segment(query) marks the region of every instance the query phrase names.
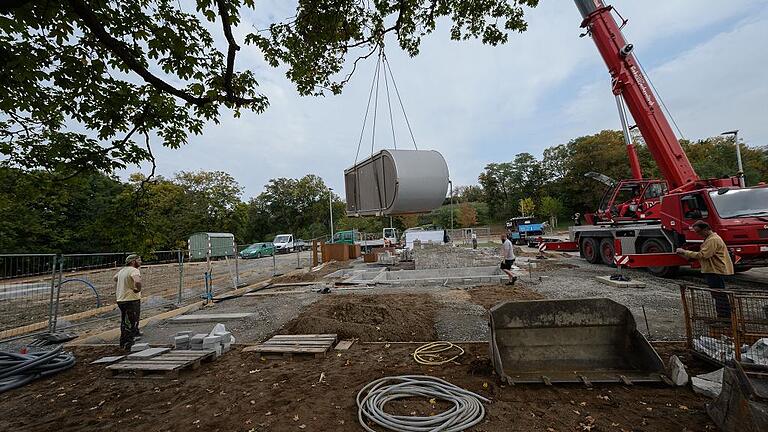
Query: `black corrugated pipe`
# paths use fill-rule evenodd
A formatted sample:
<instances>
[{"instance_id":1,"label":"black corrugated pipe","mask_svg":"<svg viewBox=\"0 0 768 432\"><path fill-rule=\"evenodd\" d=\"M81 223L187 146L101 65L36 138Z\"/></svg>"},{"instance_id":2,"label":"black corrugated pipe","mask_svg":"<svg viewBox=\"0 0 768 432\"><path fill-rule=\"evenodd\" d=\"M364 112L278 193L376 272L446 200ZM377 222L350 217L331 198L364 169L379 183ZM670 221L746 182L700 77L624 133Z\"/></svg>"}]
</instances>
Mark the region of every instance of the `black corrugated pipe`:
<instances>
[{"instance_id":1,"label":"black corrugated pipe","mask_svg":"<svg viewBox=\"0 0 768 432\"><path fill-rule=\"evenodd\" d=\"M22 354L0 351L0 393L16 388L20 387L36 379L55 374L72 367L75 363L75 358L73 354L69 352L62 352L62 346L59 346L54 349L49 351L43 351L26 354Z\"/></svg>"}]
</instances>

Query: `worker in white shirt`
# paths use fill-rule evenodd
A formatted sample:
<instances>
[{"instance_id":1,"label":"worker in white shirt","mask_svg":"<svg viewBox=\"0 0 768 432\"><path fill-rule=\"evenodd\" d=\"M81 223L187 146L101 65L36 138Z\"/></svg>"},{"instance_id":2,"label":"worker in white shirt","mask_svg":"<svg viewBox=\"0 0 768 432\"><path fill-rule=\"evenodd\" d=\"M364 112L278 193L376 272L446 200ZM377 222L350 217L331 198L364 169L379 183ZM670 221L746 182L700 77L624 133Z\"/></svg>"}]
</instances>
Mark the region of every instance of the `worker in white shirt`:
<instances>
[{"instance_id":1,"label":"worker in white shirt","mask_svg":"<svg viewBox=\"0 0 768 432\"><path fill-rule=\"evenodd\" d=\"M506 235L501 235L502 247L502 254L503 258L500 266L501 270L510 278L506 285L512 285L516 282L517 278L512 272L511 269L514 264L516 258L514 252L512 243Z\"/></svg>"}]
</instances>

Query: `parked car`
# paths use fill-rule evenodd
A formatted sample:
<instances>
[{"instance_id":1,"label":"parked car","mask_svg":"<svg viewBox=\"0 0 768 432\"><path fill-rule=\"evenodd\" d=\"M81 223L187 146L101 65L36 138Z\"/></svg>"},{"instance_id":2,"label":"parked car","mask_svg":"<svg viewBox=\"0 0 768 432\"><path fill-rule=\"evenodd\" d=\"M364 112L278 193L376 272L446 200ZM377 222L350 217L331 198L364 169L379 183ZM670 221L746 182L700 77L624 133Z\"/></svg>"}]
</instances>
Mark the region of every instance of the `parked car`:
<instances>
[{"instance_id":1,"label":"parked car","mask_svg":"<svg viewBox=\"0 0 768 432\"><path fill-rule=\"evenodd\" d=\"M260 258L266 256L272 256L275 252L275 248L273 243L269 242L262 243L255 243L242 250L239 254L241 258L245 259L256 258Z\"/></svg>"}]
</instances>

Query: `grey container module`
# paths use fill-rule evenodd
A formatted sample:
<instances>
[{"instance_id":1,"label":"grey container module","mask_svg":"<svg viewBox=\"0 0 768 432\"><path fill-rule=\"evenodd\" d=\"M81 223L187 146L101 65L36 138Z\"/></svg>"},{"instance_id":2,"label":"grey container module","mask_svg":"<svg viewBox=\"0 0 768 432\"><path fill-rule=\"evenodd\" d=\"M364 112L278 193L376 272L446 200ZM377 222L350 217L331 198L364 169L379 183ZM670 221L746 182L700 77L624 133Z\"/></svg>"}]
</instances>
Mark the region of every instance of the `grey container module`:
<instances>
[{"instance_id":1,"label":"grey container module","mask_svg":"<svg viewBox=\"0 0 768 432\"><path fill-rule=\"evenodd\" d=\"M191 259L203 259L207 257L217 257L234 256L237 252L233 233L213 233L201 232L192 234L188 240L189 253Z\"/></svg>"},{"instance_id":2,"label":"grey container module","mask_svg":"<svg viewBox=\"0 0 768 432\"><path fill-rule=\"evenodd\" d=\"M391 215L428 212L441 206L446 196L449 178L449 171L445 160L439 152L432 150L407 150L385 149L345 170L345 185L348 216L368 216Z\"/></svg>"}]
</instances>

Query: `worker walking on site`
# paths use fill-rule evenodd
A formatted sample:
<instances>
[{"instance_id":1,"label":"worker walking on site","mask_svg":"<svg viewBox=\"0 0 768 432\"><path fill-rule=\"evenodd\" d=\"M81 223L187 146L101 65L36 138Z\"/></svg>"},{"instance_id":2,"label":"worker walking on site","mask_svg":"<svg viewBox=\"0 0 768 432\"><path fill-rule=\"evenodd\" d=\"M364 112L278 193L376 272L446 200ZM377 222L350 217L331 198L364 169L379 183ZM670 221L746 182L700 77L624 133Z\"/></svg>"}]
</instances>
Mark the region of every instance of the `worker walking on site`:
<instances>
[{"instance_id":1,"label":"worker walking on site","mask_svg":"<svg viewBox=\"0 0 768 432\"><path fill-rule=\"evenodd\" d=\"M113 278L116 283L116 298L118 306L121 312L120 337L120 347L126 350L130 350L136 337L140 336L139 327L142 283L140 269L141 263L141 259L138 255L132 254L125 259L125 265Z\"/></svg>"},{"instance_id":2,"label":"worker walking on site","mask_svg":"<svg viewBox=\"0 0 768 432\"><path fill-rule=\"evenodd\" d=\"M501 270L510 278L506 285L512 285L516 282L517 278L512 272L511 269L514 264L516 258L514 252L512 243L506 235L501 235L502 247L502 254L503 258L500 266Z\"/></svg>"},{"instance_id":3,"label":"worker walking on site","mask_svg":"<svg viewBox=\"0 0 768 432\"><path fill-rule=\"evenodd\" d=\"M716 289L725 289L725 276L732 275L734 271L734 267L725 243L719 235L713 232L709 224L700 220L692 225L694 232L705 239L698 252L690 251L680 248L676 249L676 253L689 259L694 259L700 261L701 272L705 278L708 287ZM721 318L729 318L731 314L727 295L721 292L713 292L712 297L714 298L717 316Z\"/></svg>"}]
</instances>

